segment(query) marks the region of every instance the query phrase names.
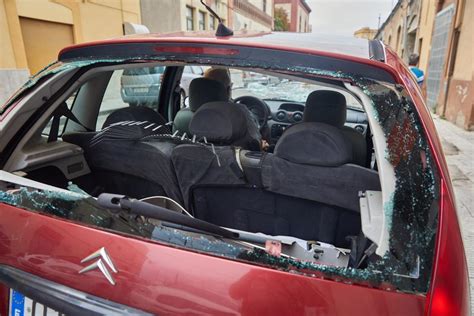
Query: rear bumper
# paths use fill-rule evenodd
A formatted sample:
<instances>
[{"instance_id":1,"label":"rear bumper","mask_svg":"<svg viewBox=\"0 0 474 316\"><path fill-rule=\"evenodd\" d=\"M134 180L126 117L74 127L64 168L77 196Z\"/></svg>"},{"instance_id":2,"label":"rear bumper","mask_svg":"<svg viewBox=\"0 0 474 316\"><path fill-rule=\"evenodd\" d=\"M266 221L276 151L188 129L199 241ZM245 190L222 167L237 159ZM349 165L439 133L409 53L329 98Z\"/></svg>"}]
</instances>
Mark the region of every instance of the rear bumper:
<instances>
[{"instance_id":1,"label":"rear bumper","mask_svg":"<svg viewBox=\"0 0 474 316\"><path fill-rule=\"evenodd\" d=\"M80 314L95 315L121 315L125 314L132 315L151 315L143 311L117 303L100 298L62 285L5 265L0 265L0 283L3 285L20 292L33 300L52 308L57 311L66 314L76 315Z\"/></svg>"}]
</instances>

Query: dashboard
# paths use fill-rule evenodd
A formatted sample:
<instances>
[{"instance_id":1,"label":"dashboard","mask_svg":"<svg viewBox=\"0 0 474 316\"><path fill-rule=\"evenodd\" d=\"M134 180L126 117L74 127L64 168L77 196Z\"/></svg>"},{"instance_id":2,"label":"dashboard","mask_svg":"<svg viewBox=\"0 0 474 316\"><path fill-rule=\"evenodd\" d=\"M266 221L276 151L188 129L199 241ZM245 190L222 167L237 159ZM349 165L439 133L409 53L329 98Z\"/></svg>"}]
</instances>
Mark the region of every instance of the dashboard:
<instances>
[{"instance_id":1,"label":"dashboard","mask_svg":"<svg viewBox=\"0 0 474 316\"><path fill-rule=\"evenodd\" d=\"M270 109L271 114L267 123L270 130L270 143L275 143L287 128L294 124L302 122L304 109L304 103L300 103L272 100L264 100ZM351 107L347 107L347 111L346 126L353 128L365 136L368 125L368 121L366 113L361 109Z\"/></svg>"}]
</instances>

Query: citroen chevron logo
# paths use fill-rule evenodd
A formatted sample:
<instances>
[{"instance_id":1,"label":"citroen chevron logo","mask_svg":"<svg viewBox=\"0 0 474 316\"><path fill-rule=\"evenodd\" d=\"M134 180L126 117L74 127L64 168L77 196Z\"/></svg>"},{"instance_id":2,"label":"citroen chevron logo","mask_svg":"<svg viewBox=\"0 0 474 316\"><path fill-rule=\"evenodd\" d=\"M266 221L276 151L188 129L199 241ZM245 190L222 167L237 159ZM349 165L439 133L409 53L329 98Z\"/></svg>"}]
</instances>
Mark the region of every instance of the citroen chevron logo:
<instances>
[{"instance_id":1,"label":"citroen chevron logo","mask_svg":"<svg viewBox=\"0 0 474 316\"><path fill-rule=\"evenodd\" d=\"M115 282L112 276L113 275L109 272L109 268L114 274L118 272L113 263L105 248L103 247L81 260L81 263L85 263L94 259L99 258L98 260L86 267L79 271L79 275L80 274L96 269L99 269L109 282L113 285L115 285Z\"/></svg>"}]
</instances>

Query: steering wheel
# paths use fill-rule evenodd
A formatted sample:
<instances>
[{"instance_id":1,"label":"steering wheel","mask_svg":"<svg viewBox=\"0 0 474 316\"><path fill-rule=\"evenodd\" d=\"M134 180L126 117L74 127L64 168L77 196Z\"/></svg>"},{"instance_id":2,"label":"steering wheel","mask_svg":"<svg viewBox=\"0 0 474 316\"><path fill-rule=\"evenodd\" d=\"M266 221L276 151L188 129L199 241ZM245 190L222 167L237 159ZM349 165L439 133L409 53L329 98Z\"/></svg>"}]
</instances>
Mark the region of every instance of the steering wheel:
<instances>
[{"instance_id":1,"label":"steering wheel","mask_svg":"<svg viewBox=\"0 0 474 316\"><path fill-rule=\"evenodd\" d=\"M234 100L235 103L239 103L245 105L249 110L255 117L257 119L260 130L262 130L266 125L270 114L270 110L267 104L262 100L256 97L252 96L242 96L235 99Z\"/></svg>"}]
</instances>

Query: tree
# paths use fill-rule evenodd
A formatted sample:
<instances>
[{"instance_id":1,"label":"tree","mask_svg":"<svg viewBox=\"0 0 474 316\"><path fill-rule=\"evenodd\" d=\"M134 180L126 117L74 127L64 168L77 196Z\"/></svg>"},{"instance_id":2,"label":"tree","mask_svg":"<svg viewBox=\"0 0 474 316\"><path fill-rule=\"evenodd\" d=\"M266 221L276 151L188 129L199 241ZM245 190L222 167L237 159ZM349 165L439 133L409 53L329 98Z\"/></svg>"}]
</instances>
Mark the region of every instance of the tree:
<instances>
[{"instance_id":1,"label":"tree","mask_svg":"<svg viewBox=\"0 0 474 316\"><path fill-rule=\"evenodd\" d=\"M289 23L287 11L282 8L276 8L274 11L274 30L277 31L289 31Z\"/></svg>"}]
</instances>

